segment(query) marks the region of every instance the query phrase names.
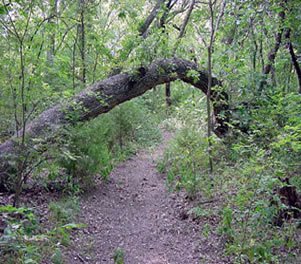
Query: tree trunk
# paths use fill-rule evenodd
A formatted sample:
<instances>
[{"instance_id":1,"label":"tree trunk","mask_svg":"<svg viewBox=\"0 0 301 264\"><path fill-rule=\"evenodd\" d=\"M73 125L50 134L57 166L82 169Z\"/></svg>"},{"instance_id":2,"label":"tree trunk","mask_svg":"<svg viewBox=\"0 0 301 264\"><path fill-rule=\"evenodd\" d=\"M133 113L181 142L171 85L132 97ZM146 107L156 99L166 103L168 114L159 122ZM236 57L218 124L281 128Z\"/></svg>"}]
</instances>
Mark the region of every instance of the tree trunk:
<instances>
[{"instance_id":1,"label":"tree trunk","mask_svg":"<svg viewBox=\"0 0 301 264\"><path fill-rule=\"evenodd\" d=\"M192 0L188 10L185 17L182 25L181 26L179 34L173 51L173 55L175 55L176 51L181 40L184 36L185 32L187 26L195 4L195 0ZM166 101L167 107L170 107L172 103L171 96L171 85L170 83L166 83L165 90L166 97Z\"/></svg>"},{"instance_id":2,"label":"tree trunk","mask_svg":"<svg viewBox=\"0 0 301 264\"><path fill-rule=\"evenodd\" d=\"M101 114L109 111L116 106L135 97L139 96L158 85L181 79L183 81L192 85L206 94L208 86L208 73L203 71L199 71L199 80L196 82L194 78L188 76L189 70L198 70L195 63L182 59L177 58L154 61L148 68L139 68L135 74L124 73L118 74L89 86L80 93L72 98L67 102L55 105L42 113L26 127L26 146L28 151L33 148L37 139L45 140L51 138L60 127L78 121L85 121L96 117ZM11 161L18 156L18 145L14 137L0 145L0 190L5 189L7 178L14 169ZM229 112L227 100L227 95L214 92L210 95L213 102L217 123L218 122L214 132L219 136L224 136L228 129L227 124L229 118L220 118L219 115L223 111L227 117ZM212 86L218 85L219 81L215 78L212 78Z\"/></svg>"},{"instance_id":3,"label":"tree trunk","mask_svg":"<svg viewBox=\"0 0 301 264\"><path fill-rule=\"evenodd\" d=\"M147 32L149 28L153 21L156 17L161 8L164 4L165 0L158 0L156 4L152 10L150 14L146 19L144 23L140 26L139 31L140 37L141 35L144 39L145 38L147 37Z\"/></svg>"},{"instance_id":4,"label":"tree trunk","mask_svg":"<svg viewBox=\"0 0 301 264\"><path fill-rule=\"evenodd\" d=\"M172 103L171 98L171 85L169 81L167 84L166 82L165 89L165 98L166 104L169 108L170 107Z\"/></svg>"},{"instance_id":5,"label":"tree trunk","mask_svg":"<svg viewBox=\"0 0 301 264\"><path fill-rule=\"evenodd\" d=\"M285 11L285 7L287 3L287 0L282 0L279 5L282 9L279 13L278 15L280 19L280 25L278 31L275 36L275 42L274 46L268 54L268 58L267 63L263 68L263 72L262 72L264 76L263 80L260 82L259 87L259 91L262 92L267 84L267 82L266 78L273 70L273 69L275 62L276 56L281 45L282 39L282 35L284 31L284 25L286 15ZM274 78L275 80L275 76L271 76Z\"/></svg>"},{"instance_id":6,"label":"tree trunk","mask_svg":"<svg viewBox=\"0 0 301 264\"><path fill-rule=\"evenodd\" d=\"M289 29L287 29L285 33L285 37L287 41L286 45L291 57L291 60L296 72L297 77L299 86L299 92L301 95L301 68L298 61L297 56L295 53L293 45L291 41L291 30Z\"/></svg>"},{"instance_id":7,"label":"tree trunk","mask_svg":"<svg viewBox=\"0 0 301 264\"><path fill-rule=\"evenodd\" d=\"M47 52L47 61L50 66L53 66L55 49L55 36L56 38L55 29L53 28L51 28L52 33L51 31L49 38L49 44ZM57 12L58 0L49 0L50 12L48 22L48 24L52 25L56 25L55 24L54 18L55 20L57 16Z\"/></svg>"},{"instance_id":8,"label":"tree trunk","mask_svg":"<svg viewBox=\"0 0 301 264\"><path fill-rule=\"evenodd\" d=\"M82 68L81 80L84 86L86 83L86 46L85 27L85 0L81 0L79 1L80 15L80 24L78 25L79 29L80 45L80 52Z\"/></svg>"}]
</instances>

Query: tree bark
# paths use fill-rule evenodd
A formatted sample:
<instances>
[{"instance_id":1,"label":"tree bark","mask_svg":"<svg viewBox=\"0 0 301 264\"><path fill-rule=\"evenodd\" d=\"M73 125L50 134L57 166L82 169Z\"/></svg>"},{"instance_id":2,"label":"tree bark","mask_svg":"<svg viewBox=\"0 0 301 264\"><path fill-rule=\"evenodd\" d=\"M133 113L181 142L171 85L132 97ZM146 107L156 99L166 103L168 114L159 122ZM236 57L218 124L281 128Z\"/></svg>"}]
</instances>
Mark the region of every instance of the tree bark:
<instances>
[{"instance_id":1,"label":"tree bark","mask_svg":"<svg viewBox=\"0 0 301 264\"><path fill-rule=\"evenodd\" d=\"M183 81L192 85L206 94L208 87L208 73L204 71L199 71L199 78L198 82L187 73L191 70L198 70L197 65L194 63L183 59L175 58L170 59L164 59L155 61L146 68L140 67L135 74L124 73L118 74L90 86L77 95L72 98L66 103L61 103L54 106L43 112L34 120L28 124L25 132L26 136L26 146L28 151L34 147L34 142L38 139L45 141L53 136L62 126L80 121L84 121L89 120L109 111L116 106L131 99L139 96L158 85L181 79ZM5 188L5 182L10 173L15 170L12 166L11 160L18 157L18 145L16 141L16 137L14 137L0 145L0 190ZM215 129L215 133L219 136L224 136L228 129L227 124L228 118L223 119L218 116L222 112L229 113L226 94L216 93L213 92L210 96L214 106L214 113L217 117L216 119L218 123ZM212 78L212 86L220 84L216 78Z\"/></svg>"},{"instance_id":2,"label":"tree bark","mask_svg":"<svg viewBox=\"0 0 301 264\"><path fill-rule=\"evenodd\" d=\"M51 67L52 66L53 66L54 57L55 49L55 38L56 36L55 31L52 27L52 33L50 33L49 40L49 44L47 52L47 61ZM48 24L53 25L54 25L57 23L53 20L56 19L57 15L58 0L49 0L50 12L48 22Z\"/></svg>"},{"instance_id":3,"label":"tree bark","mask_svg":"<svg viewBox=\"0 0 301 264\"><path fill-rule=\"evenodd\" d=\"M184 19L183 23L181 26L179 34L173 51L173 55L175 55L176 51L181 40L184 36L185 32L187 26L195 4L195 0L192 0L186 15ZM172 103L171 96L171 85L170 83L166 83L165 89L166 101L167 107L170 107Z\"/></svg>"},{"instance_id":4,"label":"tree bark","mask_svg":"<svg viewBox=\"0 0 301 264\"><path fill-rule=\"evenodd\" d=\"M270 73L275 62L276 55L280 47L281 43L282 36L283 32L283 28L280 28L279 32L276 34L275 39L275 44L272 50L269 52L268 57L268 62L265 66L263 72L264 75L268 75Z\"/></svg>"},{"instance_id":5,"label":"tree bark","mask_svg":"<svg viewBox=\"0 0 301 264\"><path fill-rule=\"evenodd\" d=\"M139 27L138 32L140 36L144 39L146 39L148 36L149 29L153 21L154 21L158 14L161 8L164 4L166 0L157 0L157 2L155 6L153 8L151 12L145 20L143 24ZM132 49L124 51L120 54L118 59L116 60L117 62L121 60L123 57L123 60L129 57L129 56L132 51ZM118 67L112 69L109 75L110 76L120 73L122 70L122 68ZM165 15L166 11L163 15L164 16Z\"/></svg>"},{"instance_id":6,"label":"tree bark","mask_svg":"<svg viewBox=\"0 0 301 264\"><path fill-rule=\"evenodd\" d=\"M84 86L85 84L86 86L86 45L85 26L85 0L81 0L79 1L80 17L80 24L78 25L79 29L80 45L80 52L82 68L81 80Z\"/></svg>"},{"instance_id":7,"label":"tree bark","mask_svg":"<svg viewBox=\"0 0 301 264\"><path fill-rule=\"evenodd\" d=\"M287 29L285 33L285 37L287 41L286 45L291 57L291 60L296 72L297 77L299 86L299 92L301 95L301 69L296 55L294 49L293 45L291 41L291 30L289 29Z\"/></svg>"},{"instance_id":8,"label":"tree bark","mask_svg":"<svg viewBox=\"0 0 301 264\"><path fill-rule=\"evenodd\" d=\"M140 36L142 36L144 38L148 37L147 36L147 32L154 19L155 19L162 6L163 5L164 5L165 0L158 0L156 4L152 10L150 14L146 19L144 23L140 26L139 31Z\"/></svg>"},{"instance_id":9,"label":"tree bark","mask_svg":"<svg viewBox=\"0 0 301 264\"><path fill-rule=\"evenodd\" d=\"M278 15L280 19L280 25L278 31L275 36L275 42L274 46L270 51L268 54L268 58L267 63L263 68L263 72L264 77L259 86L259 91L262 92L267 83L266 76L270 74L272 72L275 62L276 56L281 45L283 32L284 32L284 25L286 15L285 11L286 3L287 5L287 0L282 0L280 4L279 5L282 9L279 13Z\"/></svg>"},{"instance_id":10,"label":"tree bark","mask_svg":"<svg viewBox=\"0 0 301 264\"><path fill-rule=\"evenodd\" d=\"M165 84L165 99L167 107L170 107L172 105L171 96L171 86L170 82L169 82Z\"/></svg>"}]
</instances>

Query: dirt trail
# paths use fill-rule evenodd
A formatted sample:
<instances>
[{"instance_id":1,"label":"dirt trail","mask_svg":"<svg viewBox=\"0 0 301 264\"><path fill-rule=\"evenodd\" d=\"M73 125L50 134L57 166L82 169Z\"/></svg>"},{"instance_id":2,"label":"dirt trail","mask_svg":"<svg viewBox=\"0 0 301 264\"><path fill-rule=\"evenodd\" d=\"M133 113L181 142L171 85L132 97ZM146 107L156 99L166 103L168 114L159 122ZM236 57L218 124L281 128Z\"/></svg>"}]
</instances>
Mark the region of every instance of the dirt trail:
<instances>
[{"instance_id":1,"label":"dirt trail","mask_svg":"<svg viewBox=\"0 0 301 264\"><path fill-rule=\"evenodd\" d=\"M67 253L66 263L108 263L114 263L113 256L116 249L120 248L124 253L125 264L193 264L204 263L208 264L221 263L226 263L219 258L220 251L216 237L211 238L211 242L204 238L201 231L201 225L182 215L183 205L178 195L169 193L166 189L165 176L157 172L156 161L162 154L165 146L170 137L170 133L164 133L164 141L156 150L150 153L145 151L140 152L129 160L119 165L111 174L109 183L98 186L97 190L83 198L81 204L80 222L87 224L87 228L77 231L72 238L73 242Z\"/></svg>"}]
</instances>

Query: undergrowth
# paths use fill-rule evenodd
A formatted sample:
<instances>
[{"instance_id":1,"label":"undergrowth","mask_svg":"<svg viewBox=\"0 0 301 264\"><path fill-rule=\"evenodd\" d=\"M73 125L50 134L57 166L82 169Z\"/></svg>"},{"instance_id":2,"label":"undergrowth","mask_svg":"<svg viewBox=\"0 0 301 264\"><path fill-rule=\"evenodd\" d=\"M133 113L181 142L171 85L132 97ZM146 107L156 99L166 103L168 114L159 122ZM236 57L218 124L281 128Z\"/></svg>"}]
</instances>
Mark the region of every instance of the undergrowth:
<instances>
[{"instance_id":1,"label":"undergrowth","mask_svg":"<svg viewBox=\"0 0 301 264\"><path fill-rule=\"evenodd\" d=\"M0 247L1 263L14 264L29 264L48 263L59 264L63 263L62 247L68 245L70 241L70 230L80 228L83 226L75 223L75 216L79 208L76 201L70 198L64 201L52 202L49 206L49 212L50 212L48 225L41 224L38 214L33 209L24 207L16 208L9 205L0 207L1 228Z\"/></svg>"},{"instance_id":2,"label":"undergrowth","mask_svg":"<svg viewBox=\"0 0 301 264\"><path fill-rule=\"evenodd\" d=\"M34 210L25 206L16 208L9 205L0 207L0 230L2 234L0 240L0 247L1 263L15 264L20 263L39 263L50 262L56 264L63 263L62 247L68 246L70 239L70 230L83 227L76 223L76 215L79 210L78 197L79 193L91 190L99 178L104 181L108 179L110 173L116 164L124 160L142 148L147 148L159 142L161 137L158 125L161 119L156 106L151 104L152 97L156 97L159 91L146 94L143 99L134 100L117 107L108 113L96 119L84 124L80 124L70 128L66 128L53 139L52 145L40 158L47 161L36 169L33 176L34 185L41 183L50 191L57 191L66 193L65 198L59 201L49 203L48 208L49 213L46 224L40 224L40 215ZM122 251L116 251L115 263L123 263ZM158 108L161 103L157 102Z\"/></svg>"},{"instance_id":3,"label":"undergrowth","mask_svg":"<svg viewBox=\"0 0 301 264\"><path fill-rule=\"evenodd\" d=\"M108 113L96 119L84 124L80 124L63 132L63 136L59 136L57 145L49 150L48 152L54 159L38 171L37 176L40 177L43 170L48 176L43 175L43 181L47 184L50 182L56 182L63 183L65 190L73 192L87 191L93 187L97 179L107 180L114 166L134 154L140 149L149 147L160 141L161 137L160 131L158 127L158 120L151 112L143 100L133 100L117 107Z\"/></svg>"},{"instance_id":4,"label":"undergrowth","mask_svg":"<svg viewBox=\"0 0 301 264\"><path fill-rule=\"evenodd\" d=\"M233 134L222 140L215 138L212 153L215 166L214 173L210 175L208 171L208 161L207 142L205 138L205 120L200 119L205 116L201 111L196 111L191 107L181 108L176 114L176 118L172 120L172 124L177 121L179 129L166 151L163 158L158 164L158 170L166 172L168 186L174 190L184 189L191 198L204 201L212 199L217 201L218 210L208 212L200 206L190 211L197 217L206 217L210 214L215 214L219 221L219 228L211 227L223 237L225 242L225 253L231 255L234 263L297 263L300 256L300 218L293 216L300 215L300 209L289 205L279 193L282 187L288 187L295 186L300 195L301 188L300 181L301 165L300 161L301 147L301 117L296 105L301 103L299 95L291 94L274 94L264 103L265 107L260 107L243 114L252 116L252 122L248 123L248 134L240 133L233 129ZM201 108L203 104L196 103Z\"/></svg>"}]
</instances>

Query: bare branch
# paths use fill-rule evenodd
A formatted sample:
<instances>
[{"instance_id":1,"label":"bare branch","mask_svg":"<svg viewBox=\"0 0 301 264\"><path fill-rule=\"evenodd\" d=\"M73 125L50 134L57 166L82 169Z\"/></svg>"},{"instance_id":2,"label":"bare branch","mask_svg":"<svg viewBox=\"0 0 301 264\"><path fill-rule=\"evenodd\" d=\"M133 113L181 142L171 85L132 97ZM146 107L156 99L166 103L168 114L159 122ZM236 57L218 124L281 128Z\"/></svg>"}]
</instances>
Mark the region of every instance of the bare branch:
<instances>
[{"instance_id":1,"label":"bare branch","mask_svg":"<svg viewBox=\"0 0 301 264\"><path fill-rule=\"evenodd\" d=\"M159 11L163 4L164 4L165 0L158 0L156 4L152 10L149 16L147 17L145 21L141 26L139 30L139 34L144 38L146 38L146 35L149 28L151 24L156 17Z\"/></svg>"}]
</instances>

